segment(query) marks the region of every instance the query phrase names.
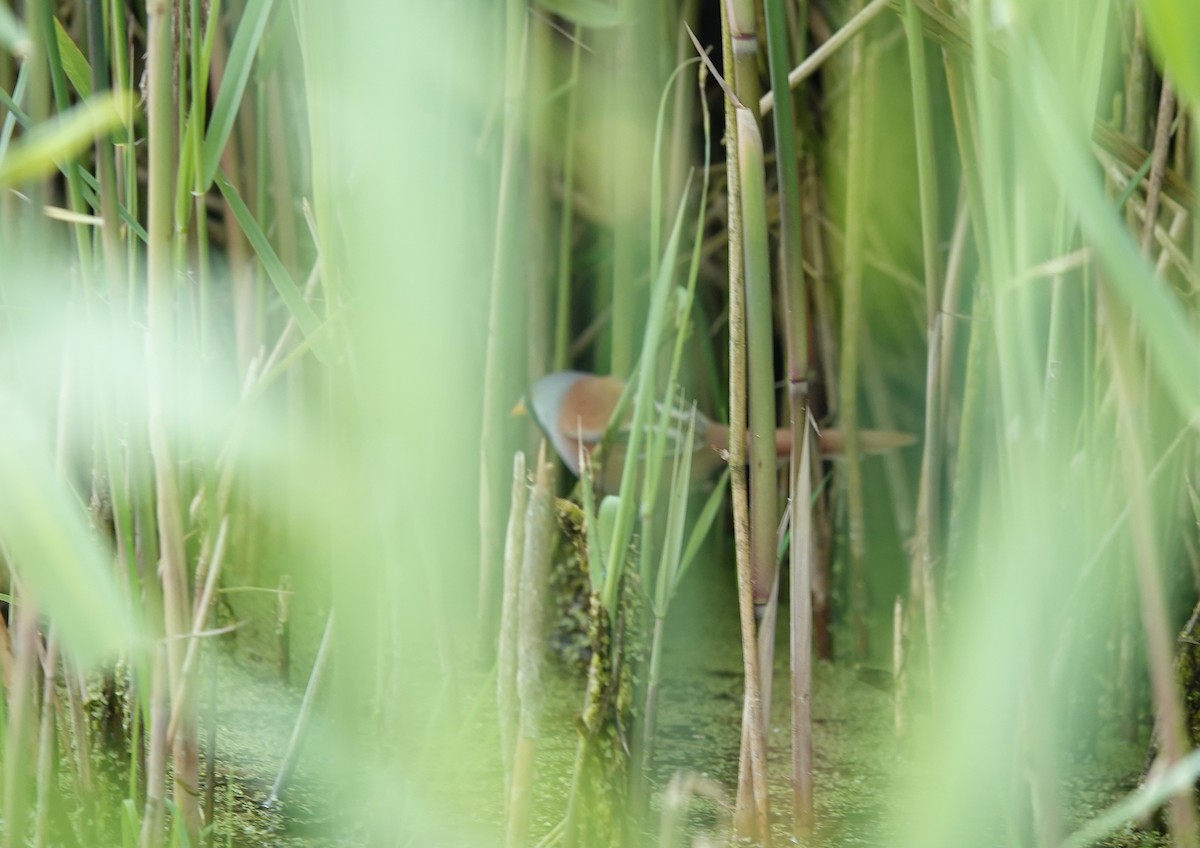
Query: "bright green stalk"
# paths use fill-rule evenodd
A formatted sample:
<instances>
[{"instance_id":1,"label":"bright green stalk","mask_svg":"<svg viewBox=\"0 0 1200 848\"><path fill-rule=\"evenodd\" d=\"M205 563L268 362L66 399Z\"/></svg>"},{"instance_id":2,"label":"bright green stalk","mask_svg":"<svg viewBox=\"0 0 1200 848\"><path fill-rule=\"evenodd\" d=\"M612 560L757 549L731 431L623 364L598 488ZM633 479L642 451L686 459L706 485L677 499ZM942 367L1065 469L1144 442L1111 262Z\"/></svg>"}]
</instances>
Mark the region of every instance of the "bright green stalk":
<instances>
[{"instance_id":1,"label":"bright green stalk","mask_svg":"<svg viewBox=\"0 0 1200 848\"><path fill-rule=\"evenodd\" d=\"M681 203L652 292L642 346L642 361L637 373L637 384L626 456L639 457L655 402L654 362L665 317L667 304L672 288L671 283L685 205ZM615 605L627 549L631 538L637 501L634 494L639 468L639 462L626 462L623 467L620 488L620 504L615 520L605 573L605 581L602 600L611 620L615 620Z\"/></svg>"},{"instance_id":2,"label":"bright green stalk","mask_svg":"<svg viewBox=\"0 0 1200 848\"><path fill-rule=\"evenodd\" d=\"M927 332L932 333L934 320L940 299L939 290L940 276L938 254L938 194L928 77L925 58L925 44L916 0L904 0L904 20L908 51L913 100L913 110L916 150L924 275L926 294L926 312Z\"/></svg>"}]
</instances>

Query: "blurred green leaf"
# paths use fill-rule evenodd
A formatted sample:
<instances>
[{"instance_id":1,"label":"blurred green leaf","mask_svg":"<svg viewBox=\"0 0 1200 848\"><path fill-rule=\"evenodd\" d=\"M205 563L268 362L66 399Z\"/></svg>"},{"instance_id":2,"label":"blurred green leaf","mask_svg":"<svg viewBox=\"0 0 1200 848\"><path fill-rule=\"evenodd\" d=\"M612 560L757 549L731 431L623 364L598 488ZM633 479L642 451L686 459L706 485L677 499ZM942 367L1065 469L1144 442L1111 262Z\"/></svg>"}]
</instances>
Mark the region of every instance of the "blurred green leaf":
<instances>
[{"instance_id":1,"label":"blurred green leaf","mask_svg":"<svg viewBox=\"0 0 1200 848\"><path fill-rule=\"evenodd\" d=\"M27 56L32 45L26 32L20 21L16 17L7 3L0 2L0 45L18 58Z\"/></svg>"},{"instance_id":2,"label":"blurred green leaf","mask_svg":"<svg viewBox=\"0 0 1200 848\"><path fill-rule=\"evenodd\" d=\"M594 28L606 28L615 26L630 19L627 10L594 0L538 0L538 4L546 10L579 26Z\"/></svg>"},{"instance_id":3,"label":"blurred green leaf","mask_svg":"<svg viewBox=\"0 0 1200 848\"><path fill-rule=\"evenodd\" d=\"M56 38L62 65L68 79L73 87L82 99L90 99L92 92L91 85L92 73L89 63L65 30L56 16L54 22L56 33Z\"/></svg>"},{"instance_id":4,"label":"blurred green leaf","mask_svg":"<svg viewBox=\"0 0 1200 848\"><path fill-rule=\"evenodd\" d=\"M0 163L0 189L40 178L57 169L59 163L76 155L91 143L95 137L109 132L121 125L121 115L128 106L129 96L123 93L108 92L80 104L26 133L8 152Z\"/></svg>"},{"instance_id":5,"label":"blurred green leaf","mask_svg":"<svg viewBox=\"0 0 1200 848\"><path fill-rule=\"evenodd\" d=\"M273 0L249 0L233 42L213 109L208 132L204 140L201 173L201 189L210 187L216 175L222 154L236 118L255 56L273 4Z\"/></svg>"},{"instance_id":6,"label":"blurred green leaf","mask_svg":"<svg viewBox=\"0 0 1200 848\"><path fill-rule=\"evenodd\" d=\"M315 337L323 328L322 322L303 297L302 293L278 257L266 236L236 190L222 173L215 180L222 194L230 206L239 225L255 250L267 273L296 323L306 338L312 338L314 352L323 363L332 362L332 352L327 338Z\"/></svg>"},{"instance_id":7,"label":"blurred green leaf","mask_svg":"<svg viewBox=\"0 0 1200 848\"><path fill-rule=\"evenodd\" d=\"M132 644L123 602L106 565L107 557L85 518L83 509L56 474L52 454L40 435L41 430L15 399L1 394L5 425L0 431L0 509L0 542L23 587L22 597L34 599L54 624L65 648L79 662L86 664L114 655Z\"/></svg>"},{"instance_id":8,"label":"blurred green leaf","mask_svg":"<svg viewBox=\"0 0 1200 848\"><path fill-rule=\"evenodd\" d=\"M1181 94L1193 105L1200 105L1200 52L1196 49L1200 40L1200 6L1193 0L1142 0L1141 7L1151 46L1166 72L1174 81Z\"/></svg>"}]
</instances>

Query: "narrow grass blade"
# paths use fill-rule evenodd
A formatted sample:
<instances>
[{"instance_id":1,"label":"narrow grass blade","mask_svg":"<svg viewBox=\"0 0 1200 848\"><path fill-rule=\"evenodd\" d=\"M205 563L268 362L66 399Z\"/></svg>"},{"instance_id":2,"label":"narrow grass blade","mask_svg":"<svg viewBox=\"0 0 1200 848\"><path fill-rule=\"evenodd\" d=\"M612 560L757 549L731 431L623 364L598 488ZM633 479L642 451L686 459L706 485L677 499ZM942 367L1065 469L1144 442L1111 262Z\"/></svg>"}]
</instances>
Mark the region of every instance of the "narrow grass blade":
<instances>
[{"instance_id":1,"label":"narrow grass blade","mask_svg":"<svg viewBox=\"0 0 1200 848\"><path fill-rule=\"evenodd\" d=\"M322 322L303 297L302 293L278 257L266 236L236 190L223 174L218 174L215 181L247 238L253 247L281 298L306 338L313 337L322 327ZM315 338L313 346L314 352L321 361L327 363L333 358L328 338Z\"/></svg>"},{"instance_id":2,"label":"narrow grass blade","mask_svg":"<svg viewBox=\"0 0 1200 848\"><path fill-rule=\"evenodd\" d=\"M57 43L61 62L67 78L81 99L87 100L92 94L92 69L83 54L65 30L56 16L54 22Z\"/></svg>"},{"instance_id":3,"label":"narrow grass blade","mask_svg":"<svg viewBox=\"0 0 1200 848\"><path fill-rule=\"evenodd\" d=\"M204 140L201 174L201 187L206 190L213 182L218 171L221 156L233 127L242 99L256 52L273 5L273 0L250 0L246 8L234 39L214 106L208 132Z\"/></svg>"}]
</instances>

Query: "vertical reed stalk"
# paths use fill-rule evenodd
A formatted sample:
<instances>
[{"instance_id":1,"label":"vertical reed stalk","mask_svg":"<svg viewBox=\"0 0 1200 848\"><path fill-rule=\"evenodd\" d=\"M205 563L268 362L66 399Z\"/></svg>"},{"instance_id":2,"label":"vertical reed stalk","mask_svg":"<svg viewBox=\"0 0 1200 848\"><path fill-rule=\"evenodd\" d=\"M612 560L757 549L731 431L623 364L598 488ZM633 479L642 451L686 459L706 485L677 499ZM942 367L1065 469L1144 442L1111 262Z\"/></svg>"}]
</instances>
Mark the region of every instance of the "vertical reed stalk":
<instances>
[{"instance_id":1,"label":"vertical reed stalk","mask_svg":"<svg viewBox=\"0 0 1200 848\"><path fill-rule=\"evenodd\" d=\"M766 796L766 755L754 608L753 563L751 555L749 504L746 464L746 370L745 285L741 183L737 136L738 118L736 105L727 97L725 101L725 137L727 192L729 367L729 458L737 568L737 578L745 685L743 743L749 750L740 757L738 789L734 820L735 831L742 837L764 832L769 820L769 802ZM734 56L731 44L730 13L727 9L722 18L723 66L728 74L734 67Z\"/></svg>"},{"instance_id":2,"label":"vertical reed stalk","mask_svg":"<svg viewBox=\"0 0 1200 848\"><path fill-rule=\"evenodd\" d=\"M576 117L578 111L582 36L581 28L575 27L573 34L571 61L571 74L568 81L567 102L563 131L563 159L562 172L563 194L559 225L553 364L554 370L566 370L570 365L570 337L572 248L576 149L578 145L575 135Z\"/></svg>"},{"instance_id":3,"label":"vertical reed stalk","mask_svg":"<svg viewBox=\"0 0 1200 848\"><path fill-rule=\"evenodd\" d=\"M776 529L778 524L775 434L775 384L773 366L773 324L769 252L767 235L765 174L762 142L757 123L748 109L738 109L738 162L740 170L746 298L746 327L749 384L751 513L750 518L751 554L753 565L752 579L756 612L768 602L775 579L777 559ZM759 671L763 675L771 663L761 663ZM770 836L763 830L759 836L767 843ZM763 715L764 730L769 717Z\"/></svg>"},{"instance_id":4,"label":"vertical reed stalk","mask_svg":"<svg viewBox=\"0 0 1200 848\"><path fill-rule=\"evenodd\" d=\"M1107 352L1118 399L1118 428L1133 542L1134 562L1160 750L1163 765L1169 768L1181 760L1189 747L1186 726L1175 679L1169 614L1159 571L1161 566L1154 529L1151 494L1146 470L1144 441L1145 425L1139 421L1136 410L1142 408L1137 397L1134 352L1127 320L1119 315L1120 309L1102 291L1101 306L1109 328ZM1173 845L1191 848L1200 845L1193 794L1190 788L1172 797L1168 809L1168 822Z\"/></svg>"},{"instance_id":5,"label":"vertical reed stalk","mask_svg":"<svg viewBox=\"0 0 1200 848\"><path fill-rule=\"evenodd\" d=\"M179 691L182 687L184 642L180 637L188 631L188 589L183 517L172 449L164 420L167 388L175 383L173 372L174 277L170 250L172 229L173 151L172 10L167 0L152 0L148 7L147 102L149 163L148 168L148 248L147 345L151 368L149 432L154 469L161 560L159 567L163 590L164 633L168 639L166 649L170 677L169 690ZM198 798L198 753L194 701L181 705L181 724L173 746L173 800L190 841L195 842L201 825Z\"/></svg>"},{"instance_id":6,"label":"vertical reed stalk","mask_svg":"<svg viewBox=\"0 0 1200 848\"><path fill-rule=\"evenodd\" d=\"M519 451L514 456L510 509L504 554L503 590L498 644L497 695L502 764L505 772L506 790L511 787L514 748L519 717L519 703L517 693L517 634L522 560L525 543L526 481L524 454Z\"/></svg>"},{"instance_id":7,"label":"vertical reed stalk","mask_svg":"<svg viewBox=\"0 0 1200 848\"><path fill-rule=\"evenodd\" d=\"M849 74L848 134L845 238L843 260L843 290L841 336L841 362L838 387L840 422L844 439L845 461L845 485L848 505L850 564L850 596L856 658L865 659L868 653L867 607L868 593L865 566L865 530L858 414L858 366L863 317L862 296L866 177L867 162L864 157L866 134L864 43L859 37L853 43Z\"/></svg>"},{"instance_id":8,"label":"vertical reed stalk","mask_svg":"<svg viewBox=\"0 0 1200 848\"><path fill-rule=\"evenodd\" d=\"M521 595L519 602L517 687L520 706L520 716L509 799L506 844L509 848L519 848L527 843L535 751L540 732L541 711L544 699L541 670L544 642L543 626L550 563L553 546L553 466L545 460L545 446L543 442L539 452L534 488L529 500L525 518L524 552L520 583Z\"/></svg>"},{"instance_id":9,"label":"vertical reed stalk","mask_svg":"<svg viewBox=\"0 0 1200 848\"><path fill-rule=\"evenodd\" d=\"M478 497L480 544L478 616L480 651L490 651L490 646L494 583L501 544L499 522L502 507L498 483L504 444L504 390L510 383L505 379L508 307L505 282L512 270L513 230L517 210L518 152L524 128L527 24L525 0L507 0L505 7L504 129L501 153L497 211L493 246L483 390Z\"/></svg>"}]
</instances>

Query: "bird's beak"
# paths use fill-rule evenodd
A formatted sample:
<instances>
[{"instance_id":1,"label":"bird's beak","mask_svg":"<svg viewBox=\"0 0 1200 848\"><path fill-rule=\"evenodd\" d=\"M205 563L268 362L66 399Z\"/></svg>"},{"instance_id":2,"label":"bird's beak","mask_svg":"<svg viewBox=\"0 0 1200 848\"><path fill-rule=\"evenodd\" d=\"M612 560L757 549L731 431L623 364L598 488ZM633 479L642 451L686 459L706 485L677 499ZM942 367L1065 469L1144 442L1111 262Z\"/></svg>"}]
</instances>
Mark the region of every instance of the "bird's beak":
<instances>
[{"instance_id":1,"label":"bird's beak","mask_svg":"<svg viewBox=\"0 0 1200 848\"><path fill-rule=\"evenodd\" d=\"M524 416L528 412L523 399L517 402L510 412L510 417Z\"/></svg>"}]
</instances>

